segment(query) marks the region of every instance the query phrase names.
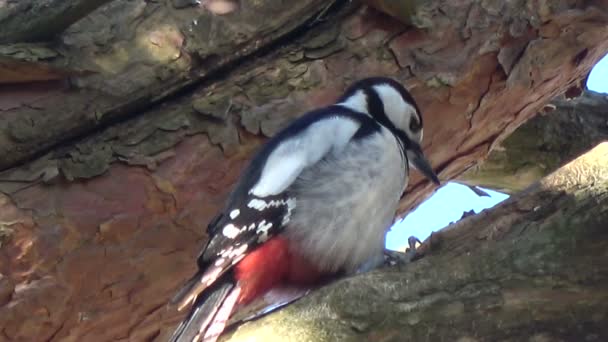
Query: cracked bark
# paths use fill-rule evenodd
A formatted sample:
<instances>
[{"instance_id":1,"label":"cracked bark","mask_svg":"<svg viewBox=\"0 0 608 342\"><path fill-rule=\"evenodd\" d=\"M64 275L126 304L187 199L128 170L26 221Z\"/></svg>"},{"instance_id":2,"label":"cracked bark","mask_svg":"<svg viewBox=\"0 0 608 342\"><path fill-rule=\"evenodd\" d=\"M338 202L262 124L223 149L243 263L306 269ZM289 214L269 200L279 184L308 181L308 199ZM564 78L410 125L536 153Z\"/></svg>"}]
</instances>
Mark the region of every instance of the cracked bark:
<instances>
[{"instance_id":1,"label":"cracked bark","mask_svg":"<svg viewBox=\"0 0 608 342\"><path fill-rule=\"evenodd\" d=\"M425 241L419 251L425 257L399 268L387 268L339 281L322 289L286 308L240 327L225 336L224 341L247 341L253 338L269 341L441 341L519 341L523 340L574 341L586 340L601 341L608 338L608 328L605 324L608 313L608 256L605 252L608 245L608 143L603 143L586 154L496 207L479 215L467 217Z\"/></svg>"},{"instance_id":2,"label":"cracked bark","mask_svg":"<svg viewBox=\"0 0 608 342\"><path fill-rule=\"evenodd\" d=\"M443 180L453 179L472 166L547 102L579 81L608 49L608 4L603 1L553 1L549 4L534 2L471 1L467 2L413 1L415 11L402 24L357 2L339 1L328 10L324 1L242 1L233 13L219 15L204 7L175 8L172 2L112 1L100 7L45 43L0 46L0 170L0 307L2 331L7 340L160 340L179 318L177 313L158 309L192 271L194 257L205 237L203 228L218 208L254 149L289 120L309 109L331 103L352 80L369 75L386 75L399 79L412 91L425 116L425 151ZM405 213L431 193L431 187L415 174L399 212Z\"/></svg>"},{"instance_id":3,"label":"cracked bark","mask_svg":"<svg viewBox=\"0 0 608 342\"><path fill-rule=\"evenodd\" d=\"M44 0L42 1L30 0L25 1L11 2L5 2L0 9L0 25L3 29L0 33L0 43L13 43L39 41L47 40L64 31L67 27L102 5L109 2L111 0L78 0L70 1Z\"/></svg>"},{"instance_id":4,"label":"cracked bark","mask_svg":"<svg viewBox=\"0 0 608 342\"><path fill-rule=\"evenodd\" d=\"M458 181L466 184L477 185L507 193L517 193L535 181L543 177L598 143L602 141L608 140L608 96L587 90L582 96L572 100L561 98L553 100L542 109L539 114L521 126L491 152L485 161L474 167L458 177Z\"/></svg>"},{"instance_id":5,"label":"cracked bark","mask_svg":"<svg viewBox=\"0 0 608 342\"><path fill-rule=\"evenodd\" d=\"M200 7L176 10L170 2L110 2L71 26L55 41L44 45L18 44L0 47L0 74L11 74L13 69L19 68L24 80L64 80L39 85L42 90L14 86L7 89L0 131L0 170L31 159L61 143L82 137L115 122L127 120L164 99L185 91L197 84L212 81L243 63L254 53L268 48L285 36L310 23L325 2L318 0L301 1L294 5L278 1L266 0L241 6L240 10L225 16L218 16ZM20 81L7 76L3 83Z\"/></svg>"}]
</instances>

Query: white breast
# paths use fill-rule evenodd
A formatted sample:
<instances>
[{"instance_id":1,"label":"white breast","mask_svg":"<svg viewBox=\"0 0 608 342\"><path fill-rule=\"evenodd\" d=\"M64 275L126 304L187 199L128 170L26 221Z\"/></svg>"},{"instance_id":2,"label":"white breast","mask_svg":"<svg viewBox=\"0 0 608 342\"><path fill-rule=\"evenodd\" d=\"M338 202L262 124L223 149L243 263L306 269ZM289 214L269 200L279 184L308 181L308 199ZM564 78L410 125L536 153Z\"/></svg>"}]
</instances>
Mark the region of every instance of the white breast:
<instances>
[{"instance_id":1,"label":"white breast","mask_svg":"<svg viewBox=\"0 0 608 342\"><path fill-rule=\"evenodd\" d=\"M285 233L304 256L322 270L329 271L345 270L352 272L370 258L379 257L383 251L385 235L393 220L398 203L407 181L407 174L396 139L387 129L383 128L382 132L356 142L351 142L340 152L333 153L315 165L303 171L290 189L296 194L297 204L290 224Z\"/></svg>"}]
</instances>

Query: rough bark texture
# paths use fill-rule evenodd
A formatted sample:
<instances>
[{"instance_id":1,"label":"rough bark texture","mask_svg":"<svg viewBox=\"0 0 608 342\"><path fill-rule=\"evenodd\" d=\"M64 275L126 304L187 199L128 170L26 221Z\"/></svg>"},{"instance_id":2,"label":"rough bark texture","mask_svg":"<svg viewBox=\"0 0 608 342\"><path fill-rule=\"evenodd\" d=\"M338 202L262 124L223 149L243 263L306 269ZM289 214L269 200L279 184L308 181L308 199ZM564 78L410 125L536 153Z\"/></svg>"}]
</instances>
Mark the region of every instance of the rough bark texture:
<instances>
[{"instance_id":1,"label":"rough bark texture","mask_svg":"<svg viewBox=\"0 0 608 342\"><path fill-rule=\"evenodd\" d=\"M435 246L432 250L426 247L426 256L399 269L389 268L342 280L318 291L281 311L240 327L226 340L233 341L359 341L605 341L608 337L608 229L608 143L603 143L588 153L493 209L462 220L431 238Z\"/></svg>"},{"instance_id":2,"label":"rough bark texture","mask_svg":"<svg viewBox=\"0 0 608 342\"><path fill-rule=\"evenodd\" d=\"M252 150L289 120L308 109L329 103L353 80L368 75L390 75L405 83L419 102L425 117L425 150L444 181L459 175L554 97L577 83L608 49L608 4L604 1L413 1L415 10L405 25L355 2L341 0L329 9L326 1L263 1L241 1L230 13L220 16L217 6L184 7L177 1L113 1L93 11L51 42L36 45L20 44L2 47L0 109L0 207L0 336L7 340L48 340L89 341L161 339L178 321L178 313L165 311L166 300L194 269L193 258L204 238L203 227L221 204ZM413 178L400 212L407 211L431 192L431 186L419 176Z\"/></svg>"},{"instance_id":3,"label":"rough bark texture","mask_svg":"<svg viewBox=\"0 0 608 342\"><path fill-rule=\"evenodd\" d=\"M2 27L2 31L0 31L0 43L14 43L47 40L62 32L69 26L100 6L111 0L75 0L71 1L55 0L32 0L10 1L11 0L2 2L0 9L0 27Z\"/></svg>"},{"instance_id":4,"label":"rough bark texture","mask_svg":"<svg viewBox=\"0 0 608 342\"><path fill-rule=\"evenodd\" d=\"M558 99L553 101L548 105L536 116L521 126L506 139L493 149L486 160L458 177L459 181L468 184L478 185L508 193L514 193L523 189L602 141L608 140L608 95L587 91L580 97L573 100Z\"/></svg>"},{"instance_id":5,"label":"rough bark texture","mask_svg":"<svg viewBox=\"0 0 608 342\"><path fill-rule=\"evenodd\" d=\"M218 16L203 7L176 9L171 2L119 1L110 2L74 24L52 44L46 44L45 58L34 57L34 62L43 61L41 67L57 71L59 81L43 83L33 88L27 85L5 87L1 105L3 119L0 123L0 170L29 159L63 142L90 132L110 123L140 114L143 109L195 83L221 76L231 65L311 20L326 2L319 0L293 2L270 0L243 3L239 10L224 16ZM31 45L5 46L9 53L0 52L0 67L10 72L26 63L32 64ZM25 79L36 79L36 75L30 75L27 67L22 67Z\"/></svg>"}]
</instances>

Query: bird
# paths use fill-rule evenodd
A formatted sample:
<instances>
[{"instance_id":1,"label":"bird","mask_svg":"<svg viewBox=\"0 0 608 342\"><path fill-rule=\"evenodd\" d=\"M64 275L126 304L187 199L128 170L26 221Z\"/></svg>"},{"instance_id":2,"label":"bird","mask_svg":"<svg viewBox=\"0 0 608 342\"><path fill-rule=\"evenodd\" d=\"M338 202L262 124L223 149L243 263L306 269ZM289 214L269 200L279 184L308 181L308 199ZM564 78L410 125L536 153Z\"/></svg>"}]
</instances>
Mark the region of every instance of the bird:
<instances>
[{"instance_id":1,"label":"bird","mask_svg":"<svg viewBox=\"0 0 608 342\"><path fill-rule=\"evenodd\" d=\"M384 260L385 236L393 221L401 198L408 183L410 168L416 169L438 186L440 181L422 152L423 122L421 112L413 97L402 84L390 77L375 76L361 79L350 85L334 104L307 112L293 121L264 143L243 171L221 210L209 223L207 229L208 239L197 258L198 271L189 279L169 303L181 311L190 306L189 312L170 338L172 342L215 341L225 328L227 321L236 309L250 303L272 289L282 285L313 286L333 275L357 274L365 264L368 269L371 260L378 265Z\"/></svg>"}]
</instances>

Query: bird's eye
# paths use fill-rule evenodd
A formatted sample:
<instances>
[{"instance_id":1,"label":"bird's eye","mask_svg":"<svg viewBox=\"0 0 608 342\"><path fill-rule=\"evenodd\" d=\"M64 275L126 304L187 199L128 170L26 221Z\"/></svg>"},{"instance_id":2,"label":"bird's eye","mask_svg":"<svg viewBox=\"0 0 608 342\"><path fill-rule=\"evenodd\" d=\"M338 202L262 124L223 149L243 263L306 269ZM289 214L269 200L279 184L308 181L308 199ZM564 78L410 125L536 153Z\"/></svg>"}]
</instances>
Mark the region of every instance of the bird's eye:
<instances>
[{"instance_id":1,"label":"bird's eye","mask_svg":"<svg viewBox=\"0 0 608 342\"><path fill-rule=\"evenodd\" d=\"M409 124L410 131L414 133L419 131L421 129L421 125L420 124L416 119L412 117Z\"/></svg>"}]
</instances>

